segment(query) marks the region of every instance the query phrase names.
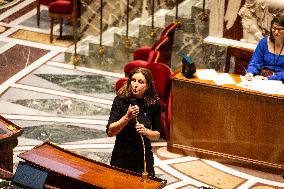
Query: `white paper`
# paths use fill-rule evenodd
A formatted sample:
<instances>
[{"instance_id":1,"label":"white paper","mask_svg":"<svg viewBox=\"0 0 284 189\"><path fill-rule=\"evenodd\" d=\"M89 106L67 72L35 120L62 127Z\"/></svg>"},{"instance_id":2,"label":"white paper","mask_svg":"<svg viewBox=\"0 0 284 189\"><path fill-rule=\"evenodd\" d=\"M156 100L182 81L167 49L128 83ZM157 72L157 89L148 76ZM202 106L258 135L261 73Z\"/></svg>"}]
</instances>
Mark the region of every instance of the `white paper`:
<instances>
[{"instance_id":1,"label":"white paper","mask_svg":"<svg viewBox=\"0 0 284 189\"><path fill-rule=\"evenodd\" d=\"M274 80L263 80L255 79L251 81L243 80L242 78L240 79L243 81L236 85L243 88L246 88L252 90L269 94L273 94L284 95L284 86L282 83L282 81Z\"/></svg>"},{"instance_id":2,"label":"white paper","mask_svg":"<svg viewBox=\"0 0 284 189\"><path fill-rule=\"evenodd\" d=\"M236 84L236 83L232 77L227 73L221 73L217 74L217 77L213 80L217 85L232 84Z\"/></svg>"},{"instance_id":3,"label":"white paper","mask_svg":"<svg viewBox=\"0 0 284 189\"><path fill-rule=\"evenodd\" d=\"M199 79L204 80L214 80L217 76L217 72L213 69L201 69L196 71L196 75L197 75Z\"/></svg>"}]
</instances>

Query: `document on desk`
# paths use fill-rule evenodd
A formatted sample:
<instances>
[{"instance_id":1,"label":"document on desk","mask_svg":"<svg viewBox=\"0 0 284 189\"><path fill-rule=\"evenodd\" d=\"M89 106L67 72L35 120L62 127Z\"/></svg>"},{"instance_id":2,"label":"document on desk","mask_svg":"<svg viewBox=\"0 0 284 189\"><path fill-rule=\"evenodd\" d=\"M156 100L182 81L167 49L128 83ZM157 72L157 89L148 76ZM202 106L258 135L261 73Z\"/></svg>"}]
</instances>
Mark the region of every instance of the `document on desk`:
<instances>
[{"instance_id":1,"label":"document on desk","mask_svg":"<svg viewBox=\"0 0 284 189\"><path fill-rule=\"evenodd\" d=\"M230 84L236 84L236 83L232 77L227 73L218 73L213 69L201 69L196 71L196 75L197 75L199 79L206 80L213 80L217 85Z\"/></svg>"},{"instance_id":2,"label":"document on desk","mask_svg":"<svg viewBox=\"0 0 284 189\"><path fill-rule=\"evenodd\" d=\"M260 92L269 94L273 94L284 95L284 84L282 84L282 81L274 80L261 80L255 79L251 81L247 81L244 79L240 79L243 81L237 84L237 86Z\"/></svg>"},{"instance_id":3,"label":"document on desk","mask_svg":"<svg viewBox=\"0 0 284 189\"><path fill-rule=\"evenodd\" d=\"M199 79L206 80L214 80L217 76L217 72L213 69L200 69L196 70L196 75L197 75Z\"/></svg>"},{"instance_id":4,"label":"document on desk","mask_svg":"<svg viewBox=\"0 0 284 189\"><path fill-rule=\"evenodd\" d=\"M227 73L219 73L213 81L218 85L231 84L236 84L236 83L232 77Z\"/></svg>"}]
</instances>

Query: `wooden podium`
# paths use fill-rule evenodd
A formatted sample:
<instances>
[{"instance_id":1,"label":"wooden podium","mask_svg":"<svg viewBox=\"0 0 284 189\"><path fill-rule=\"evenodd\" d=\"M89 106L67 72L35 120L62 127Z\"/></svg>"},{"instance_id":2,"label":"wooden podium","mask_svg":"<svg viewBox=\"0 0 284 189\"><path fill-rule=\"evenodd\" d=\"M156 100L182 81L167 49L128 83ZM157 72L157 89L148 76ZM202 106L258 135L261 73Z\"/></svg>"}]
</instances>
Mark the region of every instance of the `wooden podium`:
<instances>
[{"instance_id":1,"label":"wooden podium","mask_svg":"<svg viewBox=\"0 0 284 189\"><path fill-rule=\"evenodd\" d=\"M11 122L0 115L0 167L6 170L13 172L13 149L17 146L18 142L18 139L17 139L23 132L23 130L19 127Z\"/></svg>"},{"instance_id":2,"label":"wooden podium","mask_svg":"<svg viewBox=\"0 0 284 189\"><path fill-rule=\"evenodd\" d=\"M48 185L59 188L73 189L90 188L110 188L108 189L121 188L150 189L163 188L166 184L166 180L154 177L149 177L149 181L145 182L141 182L141 174L136 173L115 167L98 162L68 151L48 142L46 142L41 145L37 146L32 150L19 154L19 157L31 165L49 172L45 183Z\"/></svg>"},{"instance_id":3,"label":"wooden podium","mask_svg":"<svg viewBox=\"0 0 284 189\"><path fill-rule=\"evenodd\" d=\"M170 138L168 142L168 149L173 152L196 156L201 158L210 159L224 163L233 164L279 174L284 174L284 96L267 94L262 93L242 88L235 85L216 85L213 81L205 80L201 80L196 77L189 79L186 78L179 72L172 75L173 82L172 109L172 117L170 131ZM240 77L237 75L231 75L236 82L240 82Z\"/></svg>"}]
</instances>

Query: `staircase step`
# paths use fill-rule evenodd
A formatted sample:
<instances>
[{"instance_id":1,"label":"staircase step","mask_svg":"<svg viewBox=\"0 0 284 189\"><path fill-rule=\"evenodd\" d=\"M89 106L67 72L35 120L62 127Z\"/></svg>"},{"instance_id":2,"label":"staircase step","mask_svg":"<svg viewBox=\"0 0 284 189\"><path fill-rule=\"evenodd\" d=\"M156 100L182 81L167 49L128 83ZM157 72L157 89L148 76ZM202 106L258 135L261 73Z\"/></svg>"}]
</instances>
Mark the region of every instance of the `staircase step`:
<instances>
[{"instance_id":1,"label":"staircase step","mask_svg":"<svg viewBox=\"0 0 284 189\"><path fill-rule=\"evenodd\" d=\"M194 33L195 31L195 25L192 11L194 10L191 8L199 4L200 0L188 0L179 4L178 9L178 17L182 24L178 29L188 33ZM166 24L167 25L176 20L176 8L173 8L166 16L165 20Z\"/></svg>"},{"instance_id":2,"label":"staircase step","mask_svg":"<svg viewBox=\"0 0 284 189\"><path fill-rule=\"evenodd\" d=\"M183 2L179 4L178 9L178 16L179 18L190 19L192 18L192 7L193 7L199 4L200 0L186 0L188 1L183 1ZM176 8L174 8L166 15L169 16L174 17L175 19L176 13Z\"/></svg>"},{"instance_id":3,"label":"staircase step","mask_svg":"<svg viewBox=\"0 0 284 189\"><path fill-rule=\"evenodd\" d=\"M105 50L104 54L98 54L99 46L99 36L95 36L84 39L80 44L77 53L80 58L80 64L87 64L82 66L92 67L108 71L123 72L123 68L125 64L133 59L132 52L136 49L142 46L151 46L157 39L160 35L161 31L168 25L175 20L176 9L175 8L171 10L165 9L161 9L156 12L154 16L154 28L156 33L156 37L151 37L150 34L152 30L152 19L151 14L147 19L143 20L141 18L137 18L129 22L128 38L132 43L128 46L125 44L126 40L126 26L119 28L114 27L109 29L103 33L102 46ZM172 55L172 69L175 70L179 69L181 60L181 54L190 54L197 63L197 59L202 51L202 39L207 35L208 29L208 22L201 21L198 17L203 13L203 1L199 0L186 0L179 4L178 16L182 23L181 27L177 28L175 38ZM65 53L66 61L70 61L71 57L74 52L74 46ZM206 12L210 12L207 9L210 0L206 0Z\"/></svg>"},{"instance_id":4,"label":"staircase step","mask_svg":"<svg viewBox=\"0 0 284 189\"><path fill-rule=\"evenodd\" d=\"M84 38L77 42L77 49L76 51L81 63L84 64L88 63L86 62L89 56L89 43L94 40L95 37L93 36L88 36ZM65 62L70 62L73 54L75 53L75 45L73 45L67 49L64 54L65 58Z\"/></svg>"},{"instance_id":5,"label":"staircase step","mask_svg":"<svg viewBox=\"0 0 284 189\"><path fill-rule=\"evenodd\" d=\"M126 63L132 60L133 60L132 55L133 50L134 50L140 46L139 41L139 35L138 37L139 31L139 26L141 22L141 18L135 18L135 19L130 22L129 21L128 34L128 39L130 40L130 44L128 45L126 45L126 26L122 27L121 29L114 33L114 46L113 46L115 50L113 56L113 58L119 62L124 65Z\"/></svg>"},{"instance_id":6,"label":"staircase step","mask_svg":"<svg viewBox=\"0 0 284 189\"><path fill-rule=\"evenodd\" d=\"M199 2L192 7L191 15L192 13L192 18L195 19L198 17L200 17L200 16L203 12L203 2ZM204 12L209 14L209 6L210 6L209 2L210 4L209 0L205 0L205 8L204 6L205 10L206 11Z\"/></svg>"},{"instance_id":7,"label":"staircase step","mask_svg":"<svg viewBox=\"0 0 284 189\"><path fill-rule=\"evenodd\" d=\"M139 26L141 22L141 18L135 18L135 19L130 22L129 21L128 32L128 36L137 37L138 37L139 27ZM126 26L123 27L115 32L115 33L119 35L124 35L125 37L126 33Z\"/></svg>"},{"instance_id":8,"label":"staircase step","mask_svg":"<svg viewBox=\"0 0 284 189\"><path fill-rule=\"evenodd\" d=\"M112 28L108 28L104 33L103 31L102 38L102 46L112 46L114 41L114 37L113 37L115 32L119 30L119 28L117 27L110 27ZM93 47L98 47L100 44L100 37L98 34L97 37L96 35L92 41L90 41L90 45L89 50L91 51L95 48Z\"/></svg>"},{"instance_id":9,"label":"staircase step","mask_svg":"<svg viewBox=\"0 0 284 189\"><path fill-rule=\"evenodd\" d=\"M139 33L139 26L141 22L141 18L135 18L135 19L130 22L129 21L128 34L128 38L132 40L133 44L135 43L136 44L139 40L138 41ZM126 25L119 30L117 30L114 34L114 46L117 46L122 40L123 42L126 37Z\"/></svg>"},{"instance_id":10,"label":"staircase step","mask_svg":"<svg viewBox=\"0 0 284 189\"><path fill-rule=\"evenodd\" d=\"M157 37L159 36L161 32L165 27L165 15L171 11L167 9L159 9L154 15L154 29L157 35ZM148 18L140 24L139 29L139 38L142 39L147 38L152 38L149 36L152 30L152 18L151 16Z\"/></svg>"}]
</instances>

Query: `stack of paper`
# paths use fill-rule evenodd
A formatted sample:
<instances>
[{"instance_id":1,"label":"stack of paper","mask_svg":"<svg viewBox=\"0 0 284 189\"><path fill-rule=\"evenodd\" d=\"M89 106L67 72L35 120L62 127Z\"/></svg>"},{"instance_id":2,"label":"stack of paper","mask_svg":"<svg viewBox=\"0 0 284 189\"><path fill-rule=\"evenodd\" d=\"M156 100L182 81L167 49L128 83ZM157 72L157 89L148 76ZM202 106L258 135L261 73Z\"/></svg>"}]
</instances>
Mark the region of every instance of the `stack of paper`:
<instances>
[{"instance_id":1,"label":"stack of paper","mask_svg":"<svg viewBox=\"0 0 284 189\"><path fill-rule=\"evenodd\" d=\"M253 90L260 92L271 94L275 94L284 95L284 86L282 83L282 81L274 80L263 80L255 79L251 81L246 81L246 80L242 78L242 82L240 82L237 86Z\"/></svg>"},{"instance_id":2,"label":"stack of paper","mask_svg":"<svg viewBox=\"0 0 284 189\"><path fill-rule=\"evenodd\" d=\"M199 79L206 80L213 80L217 85L230 84L236 84L236 83L232 77L227 73L218 73L213 69L203 69L201 70L197 70L196 75L197 75Z\"/></svg>"}]
</instances>

